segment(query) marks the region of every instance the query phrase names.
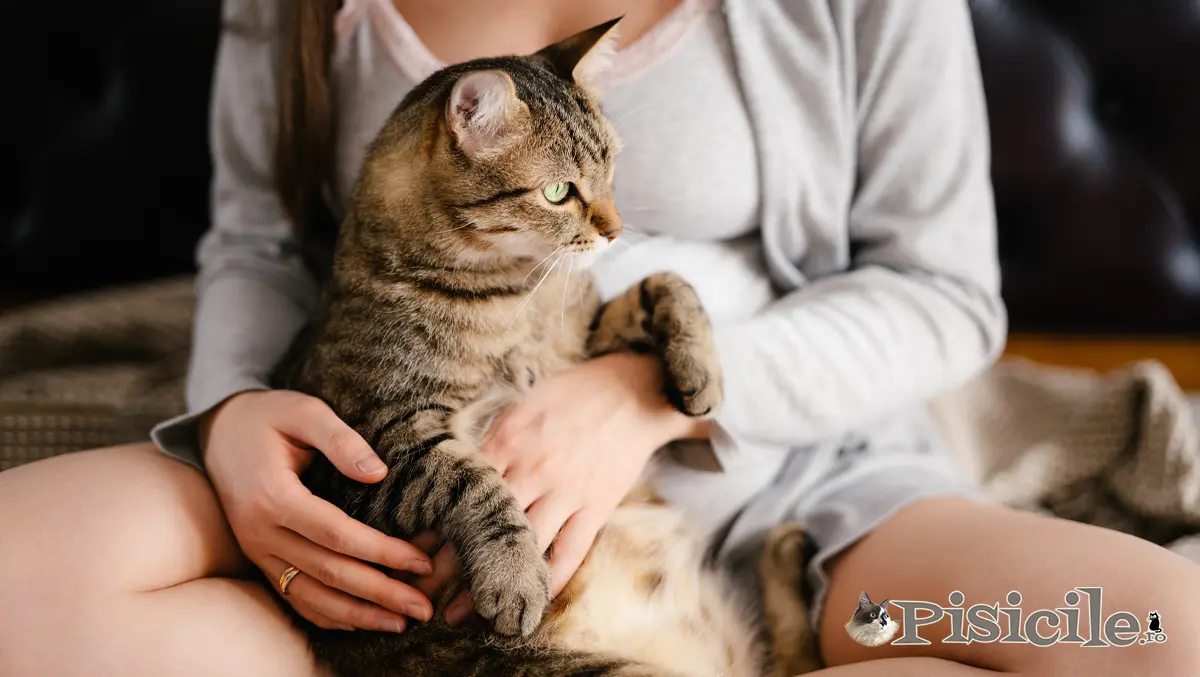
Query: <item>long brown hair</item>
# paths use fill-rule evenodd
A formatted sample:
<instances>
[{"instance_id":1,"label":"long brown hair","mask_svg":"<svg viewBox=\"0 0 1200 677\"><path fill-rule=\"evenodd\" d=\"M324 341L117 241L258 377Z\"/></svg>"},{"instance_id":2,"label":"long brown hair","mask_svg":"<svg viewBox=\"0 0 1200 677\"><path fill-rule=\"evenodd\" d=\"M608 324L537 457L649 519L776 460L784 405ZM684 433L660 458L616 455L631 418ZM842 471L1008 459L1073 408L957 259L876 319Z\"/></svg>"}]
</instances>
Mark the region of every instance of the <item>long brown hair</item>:
<instances>
[{"instance_id":1,"label":"long brown hair","mask_svg":"<svg viewBox=\"0 0 1200 677\"><path fill-rule=\"evenodd\" d=\"M276 189L286 211L301 237L307 240L330 238L336 228L325 191L333 184L336 138L333 84L331 80L330 65L335 42L334 22L342 0L271 0L279 3L282 36L278 80L277 120L278 130L275 148L275 169Z\"/></svg>"}]
</instances>

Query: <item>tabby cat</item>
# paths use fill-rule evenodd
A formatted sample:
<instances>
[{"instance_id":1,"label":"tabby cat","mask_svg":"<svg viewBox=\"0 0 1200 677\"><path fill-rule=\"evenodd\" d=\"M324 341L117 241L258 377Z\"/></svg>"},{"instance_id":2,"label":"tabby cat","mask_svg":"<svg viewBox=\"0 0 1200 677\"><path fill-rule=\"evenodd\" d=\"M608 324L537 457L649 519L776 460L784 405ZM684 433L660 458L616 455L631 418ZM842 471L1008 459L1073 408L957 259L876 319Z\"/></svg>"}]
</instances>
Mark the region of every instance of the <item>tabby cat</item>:
<instances>
[{"instance_id":1,"label":"tabby cat","mask_svg":"<svg viewBox=\"0 0 1200 677\"><path fill-rule=\"evenodd\" d=\"M461 580L488 626L451 628L438 619L454 587L435 600L435 619L402 633L326 631L298 617L318 660L341 677L456 675L668 675L754 677L763 674L765 658L753 616L724 578L704 562L705 545L679 513L641 486L629 495L601 533L580 570L560 595L550 600L548 566L525 515L502 477L475 452L484 431L497 414L540 379L594 356L624 350L651 352L662 358L668 398L679 411L697 417L710 416L722 402L722 378L707 317L691 287L675 274L654 274L604 305L584 270L619 234L622 221L613 203L613 174L619 139L602 113L593 82L614 51L615 20L526 56L481 59L445 68L409 92L369 147L339 234L332 271L318 315L280 367L277 385L321 397L377 450L391 470L384 481L370 486L348 480L322 457L304 474L305 485L355 518L401 539L428 528L442 534L461 558Z\"/></svg>"}]
</instances>

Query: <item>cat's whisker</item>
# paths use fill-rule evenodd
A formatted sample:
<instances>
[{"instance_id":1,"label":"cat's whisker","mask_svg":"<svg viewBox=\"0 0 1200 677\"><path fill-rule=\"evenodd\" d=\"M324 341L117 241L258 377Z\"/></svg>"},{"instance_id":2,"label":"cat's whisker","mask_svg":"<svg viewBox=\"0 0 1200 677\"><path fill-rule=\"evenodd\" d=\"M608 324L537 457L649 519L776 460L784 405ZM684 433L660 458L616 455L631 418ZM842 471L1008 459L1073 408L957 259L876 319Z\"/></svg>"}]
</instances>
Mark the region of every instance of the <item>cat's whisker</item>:
<instances>
[{"instance_id":1,"label":"cat's whisker","mask_svg":"<svg viewBox=\"0 0 1200 677\"><path fill-rule=\"evenodd\" d=\"M567 296L575 262L577 257L572 256L569 268L564 280L563 290L561 294L560 330L565 330L565 309Z\"/></svg>"},{"instance_id":2,"label":"cat's whisker","mask_svg":"<svg viewBox=\"0 0 1200 677\"><path fill-rule=\"evenodd\" d=\"M681 195L670 200L658 201L654 203L630 207L624 206L620 208L620 213L628 213L652 211L664 211L679 206L688 204L694 200L694 195Z\"/></svg>"},{"instance_id":3,"label":"cat's whisker","mask_svg":"<svg viewBox=\"0 0 1200 677\"><path fill-rule=\"evenodd\" d=\"M579 298L579 307L581 308L585 307L585 297L584 293L587 285L581 281L578 286Z\"/></svg>"},{"instance_id":4,"label":"cat's whisker","mask_svg":"<svg viewBox=\"0 0 1200 677\"><path fill-rule=\"evenodd\" d=\"M563 250L566 245L561 245L554 250L543 259L536 264L524 278L523 283L528 281L529 277L542 265L553 256Z\"/></svg>"},{"instance_id":5,"label":"cat's whisker","mask_svg":"<svg viewBox=\"0 0 1200 677\"><path fill-rule=\"evenodd\" d=\"M546 271L538 282L524 299L515 312L506 332L511 331L512 327L516 322L522 311L554 269L561 260L561 256L548 266ZM560 246L556 252L562 249Z\"/></svg>"},{"instance_id":6,"label":"cat's whisker","mask_svg":"<svg viewBox=\"0 0 1200 677\"><path fill-rule=\"evenodd\" d=\"M620 123L633 115L655 109L656 105L650 104L652 105L647 105L627 111L612 122L614 128L619 127Z\"/></svg>"}]
</instances>

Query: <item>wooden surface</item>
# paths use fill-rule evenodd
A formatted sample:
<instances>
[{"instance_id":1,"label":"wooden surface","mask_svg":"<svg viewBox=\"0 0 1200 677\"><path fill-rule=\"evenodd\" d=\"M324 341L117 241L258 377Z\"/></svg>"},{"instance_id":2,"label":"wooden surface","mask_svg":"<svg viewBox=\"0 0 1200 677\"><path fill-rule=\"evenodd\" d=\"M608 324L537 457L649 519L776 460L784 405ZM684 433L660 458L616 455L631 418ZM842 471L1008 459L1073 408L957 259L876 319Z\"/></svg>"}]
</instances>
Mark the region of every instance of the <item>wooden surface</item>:
<instances>
[{"instance_id":1,"label":"wooden surface","mask_svg":"<svg viewBox=\"0 0 1200 677\"><path fill-rule=\"evenodd\" d=\"M1140 360L1153 359L1163 363L1171 370L1182 387L1187 390L1200 391L1200 337L1190 338L1086 337L1080 336L1013 335L1008 338L1006 356L1018 356L1048 364L1083 367L1106 371L1119 368Z\"/></svg>"}]
</instances>

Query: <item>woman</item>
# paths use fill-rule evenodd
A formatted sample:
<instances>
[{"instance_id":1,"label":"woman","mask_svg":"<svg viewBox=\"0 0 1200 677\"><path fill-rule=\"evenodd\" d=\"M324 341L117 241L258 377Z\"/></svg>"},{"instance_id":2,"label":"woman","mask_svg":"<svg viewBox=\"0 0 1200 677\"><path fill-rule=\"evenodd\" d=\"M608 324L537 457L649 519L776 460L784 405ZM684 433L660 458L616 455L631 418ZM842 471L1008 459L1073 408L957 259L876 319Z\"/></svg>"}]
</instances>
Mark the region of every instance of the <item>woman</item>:
<instances>
[{"instance_id":1,"label":"woman","mask_svg":"<svg viewBox=\"0 0 1200 677\"><path fill-rule=\"evenodd\" d=\"M200 247L200 295L187 415L158 427L150 444L63 456L0 474L0 673L7 675L317 675L303 643L265 589L246 580L253 565L273 580L297 570L284 599L310 619L330 627L396 630L430 615L428 596L452 568L453 559L373 532L304 492L296 473L318 452L352 478L377 483L386 472L370 447L318 400L265 388L264 377L313 307L322 261L305 255L296 232L321 233L323 208L337 212L368 140L407 89L441 64L492 54L523 53L622 14L621 45L605 89L606 105L625 141L616 189L631 241L595 268L601 287L610 292L665 264L693 279L715 320L728 379L727 406L705 431L681 425L661 399L656 365L627 355L595 360L542 384L500 424L486 453L518 455L540 470L513 475L541 536L559 534L553 564L557 588L574 572L600 524L655 449L674 441L659 486L712 530L725 561L737 568L768 526L794 516L806 520L820 548L810 570L828 675L979 675L988 670L1029 675L1200 675L1200 649L1188 641L1089 652L1074 645L943 644L947 623L921 629L929 645L870 649L854 644L843 628L863 587L874 597L942 602L956 589L971 603L1002 603L1009 590L1020 590L1023 610L1054 609L1075 586L1101 586L1111 611L1157 608L1172 638L1196 637L1200 569L1156 546L1121 534L991 506L955 475L918 410L921 401L985 369L1001 351L1006 323L998 293L985 112L965 0L713 0L457 0L371 0L292 3L227 1L217 68L213 123L215 225ZM358 559L421 575L412 586L379 574Z\"/></svg>"}]
</instances>

